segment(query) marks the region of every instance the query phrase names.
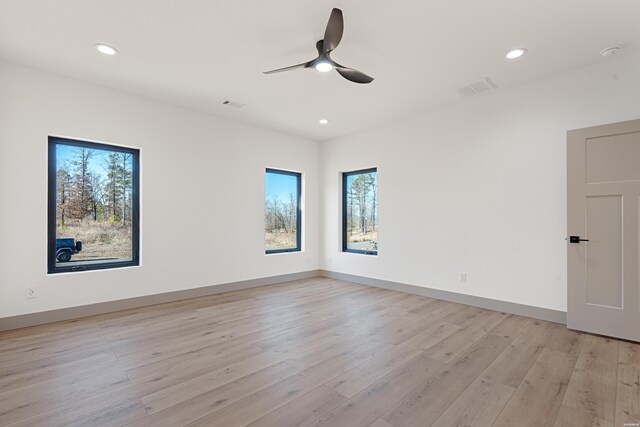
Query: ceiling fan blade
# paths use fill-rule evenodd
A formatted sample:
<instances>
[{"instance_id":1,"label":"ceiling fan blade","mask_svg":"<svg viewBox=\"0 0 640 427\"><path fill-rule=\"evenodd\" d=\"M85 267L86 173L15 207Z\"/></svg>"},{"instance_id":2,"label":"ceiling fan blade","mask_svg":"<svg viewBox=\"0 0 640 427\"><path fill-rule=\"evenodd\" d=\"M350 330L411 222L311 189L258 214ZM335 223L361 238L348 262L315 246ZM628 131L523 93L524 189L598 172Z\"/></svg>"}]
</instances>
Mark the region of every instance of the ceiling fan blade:
<instances>
[{"instance_id":1,"label":"ceiling fan blade","mask_svg":"<svg viewBox=\"0 0 640 427\"><path fill-rule=\"evenodd\" d=\"M371 83L375 79L355 69L350 68L341 66L336 64L335 69L340 75L346 79L356 83L365 84Z\"/></svg>"},{"instance_id":2,"label":"ceiling fan blade","mask_svg":"<svg viewBox=\"0 0 640 427\"><path fill-rule=\"evenodd\" d=\"M331 13L330 18L327 25L324 36L324 52L328 53L332 51L337 47L341 40L343 33L344 28L343 15L341 10L337 8L334 8Z\"/></svg>"},{"instance_id":3,"label":"ceiling fan blade","mask_svg":"<svg viewBox=\"0 0 640 427\"><path fill-rule=\"evenodd\" d=\"M263 74L271 74L288 71L292 70L305 68L309 68L313 62L313 60L304 63L291 66L273 70L263 72Z\"/></svg>"}]
</instances>

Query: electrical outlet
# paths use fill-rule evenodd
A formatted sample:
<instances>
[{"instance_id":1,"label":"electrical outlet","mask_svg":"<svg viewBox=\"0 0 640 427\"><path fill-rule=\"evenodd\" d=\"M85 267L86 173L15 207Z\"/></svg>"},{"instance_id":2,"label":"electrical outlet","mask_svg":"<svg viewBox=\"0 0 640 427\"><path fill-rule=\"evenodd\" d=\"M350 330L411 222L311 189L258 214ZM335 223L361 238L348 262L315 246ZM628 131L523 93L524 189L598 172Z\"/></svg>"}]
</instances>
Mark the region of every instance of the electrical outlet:
<instances>
[{"instance_id":1,"label":"electrical outlet","mask_svg":"<svg viewBox=\"0 0 640 427\"><path fill-rule=\"evenodd\" d=\"M30 298L36 298L37 295L35 287L28 287L30 288L26 288L26 298L32 299Z\"/></svg>"},{"instance_id":2,"label":"electrical outlet","mask_svg":"<svg viewBox=\"0 0 640 427\"><path fill-rule=\"evenodd\" d=\"M465 272L460 272L459 275L459 282L464 283L468 282L467 281L467 273Z\"/></svg>"}]
</instances>

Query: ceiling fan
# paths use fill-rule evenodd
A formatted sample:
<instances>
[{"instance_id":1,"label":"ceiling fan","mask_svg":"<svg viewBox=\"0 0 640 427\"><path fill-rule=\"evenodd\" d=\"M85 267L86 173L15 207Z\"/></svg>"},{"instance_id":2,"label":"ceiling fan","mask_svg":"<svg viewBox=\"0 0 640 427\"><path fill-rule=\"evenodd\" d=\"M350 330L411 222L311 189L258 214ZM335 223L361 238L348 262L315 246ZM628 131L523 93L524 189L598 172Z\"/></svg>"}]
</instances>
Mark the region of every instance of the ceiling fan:
<instances>
[{"instance_id":1,"label":"ceiling fan","mask_svg":"<svg viewBox=\"0 0 640 427\"><path fill-rule=\"evenodd\" d=\"M373 78L355 69L342 66L331 59L330 54L339 44L343 35L344 25L342 10L334 8L331 13L325 32L323 40L319 40L316 44L316 48L318 52L318 57L310 61L300 64L287 67L264 72L264 74L270 74L305 68L314 68L321 72L327 72L335 69L340 75L346 79L356 83L365 84L372 82Z\"/></svg>"}]
</instances>

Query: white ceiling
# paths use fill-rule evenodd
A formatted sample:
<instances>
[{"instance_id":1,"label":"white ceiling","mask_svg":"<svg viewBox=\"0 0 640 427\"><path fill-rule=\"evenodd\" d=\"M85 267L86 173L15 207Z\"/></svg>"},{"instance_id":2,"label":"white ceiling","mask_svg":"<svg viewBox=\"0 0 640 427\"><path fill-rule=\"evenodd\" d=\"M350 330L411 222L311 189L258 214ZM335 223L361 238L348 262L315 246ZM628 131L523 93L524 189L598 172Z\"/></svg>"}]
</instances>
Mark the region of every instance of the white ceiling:
<instances>
[{"instance_id":1,"label":"white ceiling","mask_svg":"<svg viewBox=\"0 0 640 427\"><path fill-rule=\"evenodd\" d=\"M329 139L400 118L418 111L464 101L452 89L488 76L502 89L603 60L599 50L620 43L628 53L640 47L640 0L419 0L405 1L301 0L109 0L0 0L0 58L180 105L268 127L317 140ZM372 84L360 85L349 82L334 72L320 73L313 70L301 70L266 76L262 71L304 62L316 57L315 42L321 38L332 7L342 8L346 27L341 44L332 55L337 62L360 70L376 78ZM99 42L111 44L121 52L113 58L98 54L93 45ZM527 47L529 54L517 61L507 61L503 55L513 47ZM221 105L225 98L247 105L239 110ZM332 121L323 127L317 123L321 117Z\"/></svg>"}]
</instances>

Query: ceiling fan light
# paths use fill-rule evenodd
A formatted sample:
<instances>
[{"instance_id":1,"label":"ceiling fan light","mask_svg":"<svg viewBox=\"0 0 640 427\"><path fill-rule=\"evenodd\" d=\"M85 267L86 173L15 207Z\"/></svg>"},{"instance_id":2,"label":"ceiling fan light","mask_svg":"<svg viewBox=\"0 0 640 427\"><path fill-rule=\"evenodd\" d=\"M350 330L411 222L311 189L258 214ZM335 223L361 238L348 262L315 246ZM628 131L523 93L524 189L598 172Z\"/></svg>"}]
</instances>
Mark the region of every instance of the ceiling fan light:
<instances>
[{"instance_id":1,"label":"ceiling fan light","mask_svg":"<svg viewBox=\"0 0 640 427\"><path fill-rule=\"evenodd\" d=\"M95 48L101 53L105 55L112 56L117 54L119 52L113 47L105 44L99 43L95 44Z\"/></svg>"},{"instance_id":2,"label":"ceiling fan light","mask_svg":"<svg viewBox=\"0 0 640 427\"><path fill-rule=\"evenodd\" d=\"M328 62L322 61L323 62L319 62L315 65L315 69L320 72L327 72L332 70L333 68L332 64Z\"/></svg>"},{"instance_id":3,"label":"ceiling fan light","mask_svg":"<svg viewBox=\"0 0 640 427\"><path fill-rule=\"evenodd\" d=\"M516 59L521 57L527 53L527 49L523 48L517 48L509 51L505 56L508 59Z\"/></svg>"}]
</instances>

